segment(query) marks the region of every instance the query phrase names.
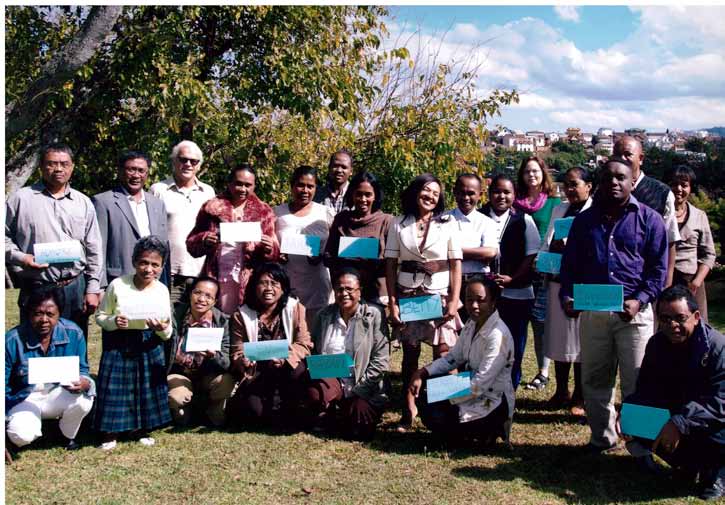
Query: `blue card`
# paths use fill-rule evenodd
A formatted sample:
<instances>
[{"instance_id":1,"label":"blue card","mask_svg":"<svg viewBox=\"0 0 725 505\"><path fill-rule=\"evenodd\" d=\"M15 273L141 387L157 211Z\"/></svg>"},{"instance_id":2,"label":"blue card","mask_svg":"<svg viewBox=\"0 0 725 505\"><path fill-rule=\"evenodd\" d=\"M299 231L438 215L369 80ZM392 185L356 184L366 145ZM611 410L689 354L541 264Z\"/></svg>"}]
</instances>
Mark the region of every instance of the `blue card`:
<instances>
[{"instance_id":1,"label":"blue card","mask_svg":"<svg viewBox=\"0 0 725 505\"><path fill-rule=\"evenodd\" d=\"M251 361L261 361L275 359L287 359L289 356L289 345L287 339L275 340L253 342L244 342L243 347L245 357Z\"/></svg>"},{"instance_id":2,"label":"blue card","mask_svg":"<svg viewBox=\"0 0 725 505\"><path fill-rule=\"evenodd\" d=\"M435 319L442 317L442 304L440 295L435 294L416 297L400 299L399 302L401 321L406 322Z\"/></svg>"},{"instance_id":3,"label":"blue card","mask_svg":"<svg viewBox=\"0 0 725 505\"><path fill-rule=\"evenodd\" d=\"M431 403L463 397L471 394L471 387L470 372L463 372L456 375L447 375L427 380L427 397L428 403Z\"/></svg>"},{"instance_id":4,"label":"blue card","mask_svg":"<svg viewBox=\"0 0 725 505\"><path fill-rule=\"evenodd\" d=\"M375 259L379 259L379 240L376 238L344 237L340 237L338 256L342 258L352 258Z\"/></svg>"},{"instance_id":5,"label":"blue card","mask_svg":"<svg viewBox=\"0 0 725 505\"><path fill-rule=\"evenodd\" d=\"M306 362L311 379L334 378L343 378L352 377L354 363L353 358L348 354L343 353L339 354L317 355L311 355L306 357Z\"/></svg>"},{"instance_id":6,"label":"blue card","mask_svg":"<svg viewBox=\"0 0 725 505\"><path fill-rule=\"evenodd\" d=\"M554 220L554 240L559 240L565 238L567 238L571 227L575 217L568 217L566 218L561 218Z\"/></svg>"},{"instance_id":7,"label":"blue card","mask_svg":"<svg viewBox=\"0 0 725 505\"><path fill-rule=\"evenodd\" d=\"M662 428L669 420L671 416L670 410L627 403L623 403L622 406L620 422L622 433L627 435L639 437L652 440L656 439Z\"/></svg>"},{"instance_id":8,"label":"blue card","mask_svg":"<svg viewBox=\"0 0 725 505\"><path fill-rule=\"evenodd\" d=\"M536 262L536 267L539 272L554 274L559 274L561 266L562 254L541 251L538 255Z\"/></svg>"},{"instance_id":9,"label":"blue card","mask_svg":"<svg viewBox=\"0 0 725 505\"><path fill-rule=\"evenodd\" d=\"M595 311L606 311L623 312L623 285L595 284L574 284L573 288L574 306L574 310Z\"/></svg>"}]
</instances>

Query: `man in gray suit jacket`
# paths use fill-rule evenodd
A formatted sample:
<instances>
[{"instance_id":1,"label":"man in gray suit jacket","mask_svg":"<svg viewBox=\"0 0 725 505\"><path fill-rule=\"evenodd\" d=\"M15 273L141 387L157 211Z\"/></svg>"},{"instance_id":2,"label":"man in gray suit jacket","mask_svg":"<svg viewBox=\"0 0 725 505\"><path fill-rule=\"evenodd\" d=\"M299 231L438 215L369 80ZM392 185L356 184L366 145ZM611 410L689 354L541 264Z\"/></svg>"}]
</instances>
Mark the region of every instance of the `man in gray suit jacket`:
<instances>
[{"instance_id":1,"label":"man in gray suit jacket","mask_svg":"<svg viewBox=\"0 0 725 505\"><path fill-rule=\"evenodd\" d=\"M104 288L115 278L135 271L132 261L132 252L135 244L142 236L155 235L168 243L166 209L162 201L144 190L144 186L147 179L151 161L147 154L139 151L126 151L119 157L118 172L119 185L111 190L95 195L92 199L97 214L102 240L104 263L101 275L101 287ZM168 285L168 257L160 280Z\"/></svg>"}]
</instances>

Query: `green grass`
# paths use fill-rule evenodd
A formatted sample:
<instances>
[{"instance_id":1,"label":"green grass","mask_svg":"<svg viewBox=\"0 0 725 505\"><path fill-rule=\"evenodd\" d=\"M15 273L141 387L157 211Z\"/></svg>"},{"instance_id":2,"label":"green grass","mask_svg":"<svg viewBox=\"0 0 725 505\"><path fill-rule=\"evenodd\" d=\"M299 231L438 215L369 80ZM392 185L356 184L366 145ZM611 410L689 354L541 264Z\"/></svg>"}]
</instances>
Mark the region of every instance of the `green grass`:
<instances>
[{"instance_id":1,"label":"green grass","mask_svg":"<svg viewBox=\"0 0 725 505\"><path fill-rule=\"evenodd\" d=\"M654 503L665 504L700 503L687 495L688 489L668 479L653 480L641 474L623 450L605 457L580 456L576 449L588 441L588 428L573 421L564 411L545 411L542 404L554 392L551 385L544 392L519 391L512 435L513 450L500 445L488 450L468 446L460 447L437 443L423 427L409 434L399 434L392 429L399 416L395 410L386 411L382 431L370 445L310 434L279 435L275 433L214 431L199 427L188 430L163 429L153 432L158 444L150 449L137 444L121 442L116 450L106 454L94 447L95 439L91 434L80 437L86 445L80 450L69 454L45 437L21 452L14 463L6 468L6 503L11 504L182 504L391 503L466 503L539 504ZM725 330L725 309L721 286L716 286L719 295L710 298L712 318L721 330ZM100 354L100 331L93 326L89 351L92 371L97 371ZM17 321L16 291L6 291L6 327L11 328ZM525 360L524 378L529 379L536 373L531 340ZM393 354L393 384L399 390L400 350ZM427 349L421 361L431 359Z\"/></svg>"}]
</instances>

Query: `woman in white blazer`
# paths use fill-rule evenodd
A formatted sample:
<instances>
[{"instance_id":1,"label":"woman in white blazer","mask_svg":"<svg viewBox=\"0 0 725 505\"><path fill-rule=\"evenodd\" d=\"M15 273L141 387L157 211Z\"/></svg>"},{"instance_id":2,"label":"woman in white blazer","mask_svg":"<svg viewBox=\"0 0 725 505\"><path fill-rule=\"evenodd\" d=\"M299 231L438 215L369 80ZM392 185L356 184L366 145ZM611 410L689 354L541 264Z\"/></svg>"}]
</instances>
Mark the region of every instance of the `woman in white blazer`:
<instances>
[{"instance_id":1,"label":"woman in white blazer","mask_svg":"<svg viewBox=\"0 0 725 505\"><path fill-rule=\"evenodd\" d=\"M447 355L416 371L411 381L410 393L417 398L423 423L433 432L455 438L466 436L475 437L487 443L493 443L499 436L508 443L514 407L514 390L511 378L511 368L514 362L514 344L510 331L499 315L495 305L502 289L491 279L478 275L468 279L465 295L465 305L470 317L463 329L456 344ZM422 387L424 380L449 373L454 370L470 372L470 394L465 397L431 403L427 402L427 388Z\"/></svg>"},{"instance_id":2,"label":"woman in white blazer","mask_svg":"<svg viewBox=\"0 0 725 505\"><path fill-rule=\"evenodd\" d=\"M432 345L434 358L443 356L455 343L462 324L458 315L460 300L462 250L457 236L458 230L450 216L444 215L445 201L442 183L431 174L422 174L414 179L401 195L403 215L395 218L388 232L385 251L386 265L386 283L389 296L388 308L395 333L403 346L403 359L402 368L403 390L407 392L411 376L417 368L422 342ZM440 295L442 305L442 317L435 319L402 323L399 299L423 295ZM400 426L401 432L410 427L417 412L413 396L407 393Z\"/></svg>"},{"instance_id":3,"label":"woman in white blazer","mask_svg":"<svg viewBox=\"0 0 725 505\"><path fill-rule=\"evenodd\" d=\"M558 299L560 284L556 275L549 275L547 283L548 287L547 312L545 323L544 344L544 355L555 362L556 391L548 403L555 408L570 407L572 415L584 416L581 378L579 322L578 318L569 318L564 313ZM554 240L555 228L555 220L562 218L573 217L591 206L592 177L586 169L579 167L572 167L564 175L564 190L568 201L560 204L553 209L546 235L540 249L541 252L563 253L567 238ZM569 393L568 387L570 367L574 363L575 388L573 394Z\"/></svg>"}]
</instances>

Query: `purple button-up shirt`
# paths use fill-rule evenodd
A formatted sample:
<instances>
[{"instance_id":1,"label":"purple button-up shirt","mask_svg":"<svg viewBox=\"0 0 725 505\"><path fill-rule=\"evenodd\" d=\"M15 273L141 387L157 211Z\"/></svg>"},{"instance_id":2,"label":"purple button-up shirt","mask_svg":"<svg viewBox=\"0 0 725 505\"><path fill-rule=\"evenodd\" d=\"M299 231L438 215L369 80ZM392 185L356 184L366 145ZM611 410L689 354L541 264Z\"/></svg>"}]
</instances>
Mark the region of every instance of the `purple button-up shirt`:
<instances>
[{"instance_id":1,"label":"purple button-up shirt","mask_svg":"<svg viewBox=\"0 0 725 505\"><path fill-rule=\"evenodd\" d=\"M664 221L658 213L631 196L622 216L613 224L606 224L602 214L602 207L596 203L576 216L571 228L562 260L560 299L572 298L573 284L610 284L623 285L624 299L637 299L642 306L656 300L663 288L666 278L668 254L668 244Z\"/></svg>"}]
</instances>

